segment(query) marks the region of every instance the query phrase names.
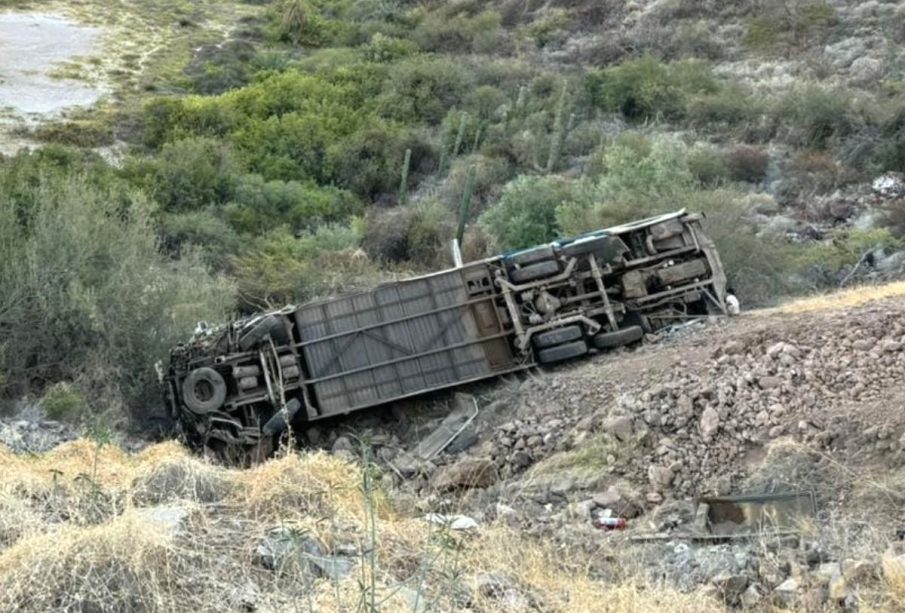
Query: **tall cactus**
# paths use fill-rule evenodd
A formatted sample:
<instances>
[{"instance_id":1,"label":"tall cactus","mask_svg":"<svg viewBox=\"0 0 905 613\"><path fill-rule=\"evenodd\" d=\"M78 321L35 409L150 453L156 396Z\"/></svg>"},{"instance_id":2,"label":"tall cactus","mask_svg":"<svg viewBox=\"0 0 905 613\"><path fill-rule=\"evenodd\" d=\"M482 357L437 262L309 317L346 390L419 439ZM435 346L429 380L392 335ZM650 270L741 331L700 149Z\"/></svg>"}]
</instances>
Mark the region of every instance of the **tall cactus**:
<instances>
[{"instance_id":1,"label":"tall cactus","mask_svg":"<svg viewBox=\"0 0 905 613\"><path fill-rule=\"evenodd\" d=\"M518 95L516 101L514 111L514 116L520 120L523 116L526 108L527 102L527 89L524 85L519 88Z\"/></svg>"},{"instance_id":2,"label":"tall cactus","mask_svg":"<svg viewBox=\"0 0 905 613\"><path fill-rule=\"evenodd\" d=\"M406 205L408 193L408 182L412 151L409 147L405 153L399 190L398 200L400 205Z\"/></svg>"},{"instance_id":3,"label":"tall cactus","mask_svg":"<svg viewBox=\"0 0 905 613\"><path fill-rule=\"evenodd\" d=\"M463 238L466 222L469 215L476 182L476 166L470 166L468 173L459 213L459 221L456 238L461 246Z\"/></svg>"},{"instance_id":4,"label":"tall cactus","mask_svg":"<svg viewBox=\"0 0 905 613\"><path fill-rule=\"evenodd\" d=\"M454 158L460 154L465 135L467 124L468 114L464 111L461 116L460 122L454 146L452 154Z\"/></svg>"},{"instance_id":5,"label":"tall cactus","mask_svg":"<svg viewBox=\"0 0 905 613\"><path fill-rule=\"evenodd\" d=\"M566 128L564 118L568 89L568 84L564 82L560 98L558 102L554 119L553 132L551 140L548 158L545 170L548 174L553 172L558 164L565 136Z\"/></svg>"}]
</instances>

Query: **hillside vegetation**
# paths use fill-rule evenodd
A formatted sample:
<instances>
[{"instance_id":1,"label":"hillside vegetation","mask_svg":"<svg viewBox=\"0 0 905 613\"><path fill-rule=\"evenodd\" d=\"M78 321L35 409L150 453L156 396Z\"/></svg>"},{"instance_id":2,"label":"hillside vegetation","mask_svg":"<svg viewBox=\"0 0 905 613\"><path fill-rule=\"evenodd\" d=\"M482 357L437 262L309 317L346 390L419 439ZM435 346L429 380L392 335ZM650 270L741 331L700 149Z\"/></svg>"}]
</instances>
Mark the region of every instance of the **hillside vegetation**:
<instances>
[{"instance_id":1,"label":"hillside vegetation","mask_svg":"<svg viewBox=\"0 0 905 613\"><path fill-rule=\"evenodd\" d=\"M78 60L60 70L65 76L107 80L114 92L104 104L25 130L45 146L0 161L0 246L0 330L0 366L6 399L42 394L52 385L66 384L66 405L90 413L118 406L142 412L157 404L151 366L194 322L306 299L448 264L447 244L463 214L467 225L463 249L472 258L682 207L705 212L733 285L746 305L768 304L782 296L837 286L868 253L873 263L900 249L905 225L899 192L879 198L869 185L880 173L903 170L905 95L901 72L902 8L896 3L837 3L820 0L762 0L750 2L527 0L441 2L289 0L266 2L102 2L74 6L53 2L6 0L7 9L60 11L109 28L108 56Z\"/></svg>"}]
</instances>

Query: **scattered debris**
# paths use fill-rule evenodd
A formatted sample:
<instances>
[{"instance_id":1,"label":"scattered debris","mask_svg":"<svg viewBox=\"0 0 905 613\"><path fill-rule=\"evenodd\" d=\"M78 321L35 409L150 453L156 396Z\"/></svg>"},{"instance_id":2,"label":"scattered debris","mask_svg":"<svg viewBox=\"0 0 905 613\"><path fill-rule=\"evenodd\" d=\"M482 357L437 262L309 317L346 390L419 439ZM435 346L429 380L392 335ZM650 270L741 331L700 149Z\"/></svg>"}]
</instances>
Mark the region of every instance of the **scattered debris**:
<instances>
[{"instance_id":1,"label":"scattered debris","mask_svg":"<svg viewBox=\"0 0 905 613\"><path fill-rule=\"evenodd\" d=\"M469 427L479 413L477 401L473 396L459 393L455 395L456 409L445 418L437 429L418 443L412 454L424 461L431 460L446 448Z\"/></svg>"},{"instance_id":2,"label":"scattered debris","mask_svg":"<svg viewBox=\"0 0 905 613\"><path fill-rule=\"evenodd\" d=\"M444 515L432 513L424 517L430 523L447 527L452 530L459 531L473 530L478 528L478 524L473 518L462 515Z\"/></svg>"}]
</instances>

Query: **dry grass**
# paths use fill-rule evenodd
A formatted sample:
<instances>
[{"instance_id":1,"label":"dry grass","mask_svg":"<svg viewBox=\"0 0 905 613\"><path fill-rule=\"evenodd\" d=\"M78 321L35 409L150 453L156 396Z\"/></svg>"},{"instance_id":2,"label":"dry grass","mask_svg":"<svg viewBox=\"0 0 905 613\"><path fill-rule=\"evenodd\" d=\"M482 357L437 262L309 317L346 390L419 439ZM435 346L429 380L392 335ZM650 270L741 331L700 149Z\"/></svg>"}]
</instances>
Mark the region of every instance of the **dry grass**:
<instances>
[{"instance_id":1,"label":"dry grass","mask_svg":"<svg viewBox=\"0 0 905 613\"><path fill-rule=\"evenodd\" d=\"M818 311L851 308L873 301L905 295L905 281L880 285L869 285L856 287L849 289L793 300L774 308L757 311L757 315L788 314L794 314Z\"/></svg>"},{"instance_id":2,"label":"dry grass","mask_svg":"<svg viewBox=\"0 0 905 613\"><path fill-rule=\"evenodd\" d=\"M372 611L411 611L416 596L428 611L596 611L612 613L725 612L725 606L705 590L687 593L649 582L642 558L619 538L608 538L591 528L577 536L583 547L564 547L547 538L533 537L500 523L485 524L473 532L454 533L394 510L391 497L381 491L365 496L362 467L323 453L288 454L246 471L214 466L172 443L158 444L134 456L81 439L40 456L17 456L0 449L6 470L0 473L0 611L199 611L241 610L251 600L259 611ZM317 543L323 551L348 550L357 565L342 581L314 577L301 566L269 571L256 561L256 547L275 528L288 529ZM882 581L861 590L863 610L883 613L900 610L905 602L905 567L885 562ZM791 443L777 444L770 461L784 478L803 479L812 486L823 480L810 455ZM839 516L816 528L829 543L834 529L846 557L862 554L862 545L880 552L885 545L882 533L851 541L849 516ZM183 528L172 531L149 519L146 506L184 509ZM504 576L510 587L501 595L479 589L481 575ZM882 483L898 490L899 475ZM880 477L861 480L859 488L880 481Z\"/></svg>"},{"instance_id":3,"label":"dry grass","mask_svg":"<svg viewBox=\"0 0 905 613\"><path fill-rule=\"evenodd\" d=\"M432 611L458 610L470 601L472 610L614 611L619 613L657 611L718 611L722 606L702 594L683 594L638 583L611 585L592 578L587 560L503 526L491 525L469 534L450 533L417 517L400 516L384 493L363 494L363 469L323 453L289 454L244 472L211 465L172 443L157 444L132 457L115 448L80 439L40 456L17 456L0 448L5 467L0 479L0 610L35 611L216 611L240 608L251 598L260 611L369 611L372 599L379 611L410 611L415 596ZM340 546L360 552L356 568L343 580L315 579L302 571L273 572L257 565L255 549L265 534L276 527L288 527L317 542L326 553ZM517 595L502 599L479 593L476 578L481 573L505 574L519 590ZM170 530L150 520L142 507L182 508L186 513L181 529Z\"/></svg>"}]
</instances>

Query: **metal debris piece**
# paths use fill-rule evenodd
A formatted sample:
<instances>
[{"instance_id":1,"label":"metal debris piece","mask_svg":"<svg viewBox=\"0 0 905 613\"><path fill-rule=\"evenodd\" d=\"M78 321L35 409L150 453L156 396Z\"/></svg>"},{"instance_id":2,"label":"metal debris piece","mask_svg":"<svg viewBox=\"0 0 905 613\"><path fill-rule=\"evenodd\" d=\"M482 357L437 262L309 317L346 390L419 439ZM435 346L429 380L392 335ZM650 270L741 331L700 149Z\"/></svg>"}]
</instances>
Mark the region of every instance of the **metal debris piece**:
<instances>
[{"instance_id":1,"label":"metal debris piece","mask_svg":"<svg viewBox=\"0 0 905 613\"><path fill-rule=\"evenodd\" d=\"M711 497L701 499L699 503L708 505L707 517L710 533L714 535L731 535L767 531L783 532L797 530L803 520L816 516L816 500L813 492L787 492L783 493Z\"/></svg>"},{"instance_id":2,"label":"metal debris piece","mask_svg":"<svg viewBox=\"0 0 905 613\"><path fill-rule=\"evenodd\" d=\"M434 458L454 441L474 420L479 412L477 401L473 396L466 394L456 394L455 401L457 408L445 418L438 428L425 438L421 440L413 451L413 455L423 460L428 461Z\"/></svg>"}]
</instances>

